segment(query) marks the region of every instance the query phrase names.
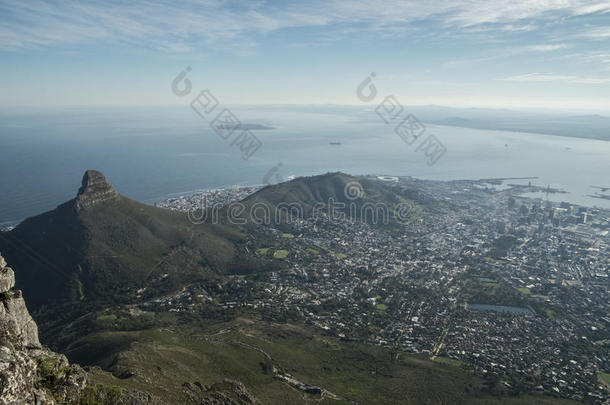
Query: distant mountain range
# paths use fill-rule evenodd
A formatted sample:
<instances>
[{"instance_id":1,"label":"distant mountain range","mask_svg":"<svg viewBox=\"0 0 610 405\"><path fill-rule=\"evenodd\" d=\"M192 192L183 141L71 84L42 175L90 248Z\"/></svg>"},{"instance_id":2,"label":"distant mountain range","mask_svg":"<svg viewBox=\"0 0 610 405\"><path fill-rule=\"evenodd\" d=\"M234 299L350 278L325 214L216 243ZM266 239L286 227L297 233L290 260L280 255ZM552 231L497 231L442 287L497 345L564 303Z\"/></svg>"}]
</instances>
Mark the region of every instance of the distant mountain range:
<instances>
[{"instance_id":1,"label":"distant mountain range","mask_svg":"<svg viewBox=\"0 0 610 405\"><path fill-rule=\"evenodd\" d=\"M534 133L590 139L596 139L610 141L610 117L597 114L576 114L553 112L527 111L516 111L499 109L461 108L454 108L435 106L416 106L404 108L415 115L422 121L433 124L478 129Z\"/></svg>"},{"instance_id":2,"label":"distant mountain range","mask_svg":"<svg viewBox=\"0 0 610 405\"><path fill-rule=\"evenodd\" d=\"M448 107L436 105L403 105L404 113L413 114L423 123L478 129L524 132L602 140L610 141L610 116L597 113L539 109L466 108ZM332 113L350 115L355 119L378 119L372 110L378 106L359 107L344 105L296 105L281 107L298 111L308 111L318 113ZM264 107L258 106L260 111L264 111Z\"/></svg>"}]
</instances>

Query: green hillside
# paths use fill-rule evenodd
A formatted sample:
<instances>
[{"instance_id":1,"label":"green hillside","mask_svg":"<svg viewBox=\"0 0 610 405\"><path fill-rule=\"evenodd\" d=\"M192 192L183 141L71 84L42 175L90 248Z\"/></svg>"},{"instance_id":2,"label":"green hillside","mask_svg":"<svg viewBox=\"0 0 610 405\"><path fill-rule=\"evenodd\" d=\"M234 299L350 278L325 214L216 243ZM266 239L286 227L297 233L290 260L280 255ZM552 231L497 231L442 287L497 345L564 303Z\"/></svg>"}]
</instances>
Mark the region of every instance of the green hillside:
<instances>
[{"instance_id":1,"label":"green hillside","mask_svg":"<svg viewBox=\"0 0 610 405\"><path fill-rule=\"evenodd\" d=\"M175 289L186 283L229 272L253 272L263 269L260 259L247 257L245 248L246 240L244 232L236 225L192 224L186 214L149 206L118 195L82 208L79 199L83 194L61 205L57 209L26 220L11 232L1 234L0 248L17 272L17 282L32 307L64 301L127 301L138 290L145 287L144 296L151 296Z\"/></svg>"},{"instance_id":2,"label":"green hillside","mask_svg":"<svg viewBox=\"0 0 610 405\"><path fill-rule=\"evenodd\" d=\"M337 211L342 211L346 218L400 228L406 222L416 220L434 209L436 202L415 192L340 173L332 173L320 176L299 178L292 181L264 188L243 201L245 208L241 215L247 220L242 224L227 220L227 210L220 210L217 221L208 220L201 224L193 224L186 213L166 210L146 205L118 195L100 172L88 171L76 198L61 205L54 210L28 219L10 232L0 234L0 249L18 272L17 285L23 289L30 306L37 308L44 304L81 301L128 302L144 287L141 297L149 297L178 289L186 283L228 273L243 274L271 270L280 265L276 261L268 260L261 256L248 254L248 235L259 243L265 239L252 217L252 207L265 205L270 224L278 217L283 224L296 206L304 218L310 217L315 209L328 214L328 202L343 204ZM406 209L406 216L395 211L401 206Z\"/></svg>"},{"instance_id":3,"label":"green hillside","mask_svg":"<svg viewBox=\"0 0 610 405\"><path fill-rule=\"evenodd\" d=\"M91 375L94 381L130 390L150 392L158 400L167 403L196 403L207 396L207 392L198 388L198 384L208 387L221 383L226 377L241 382L250 394L263 404L275 404L319 402L325 404L391 404L567 404L572 402L541 396L507 396L501 384L472 376L466 371L452 365L434 362L422 357L405 354L396 357L388 350L373 346L345 342L313 332L303 324L279 324L263 322L259 319L238 318L234 321L196 329L183 325L162 330L145 330L134 332L115 332L92 335L75 344L67 353L84 363L90 356L83 348L93 346L102 348L103 356L97 355L94 362L110 371L97 370ZM324 394L307 393L279 378L278 374L288 374L304 384L322 389Z\"/></svg>"},{"instance_id":4,"label":"green hillside","mask_svg":"<svg viewBox=\"0 0 610 405\"><path fill-rule=\"evenodd\" d=\"M272 217L287 221L289 215L293 215L297 212L305 219L323 213L330 216L328 206L333 205L338 216L379 226L401 228L404 224L419 218L425 213L434 211L439 203L415 190L409 190L396 186L365 178L355 177L340 172L310 177L302 177L283 183L266 187L248 197L243 201L248 208L259 206L269 207L269 211Z\"/></svg>"}]
</instances>

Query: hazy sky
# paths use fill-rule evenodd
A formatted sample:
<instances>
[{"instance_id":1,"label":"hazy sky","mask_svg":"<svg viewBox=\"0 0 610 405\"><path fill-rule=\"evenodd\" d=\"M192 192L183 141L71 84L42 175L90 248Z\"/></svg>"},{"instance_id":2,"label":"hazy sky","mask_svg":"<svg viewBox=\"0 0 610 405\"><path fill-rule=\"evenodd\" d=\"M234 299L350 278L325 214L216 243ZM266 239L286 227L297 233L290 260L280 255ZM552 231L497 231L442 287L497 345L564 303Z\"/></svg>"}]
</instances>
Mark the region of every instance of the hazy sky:
<instances>
[{"instance_id":1,"label":"hazy sky","mask_svg":"<svg viewBox=\"0 0 610 405\"><path fill-rule=\"evenodd\" d=\"M193 68L189 75L195 90L209 88L223 104L335 103L362 104L355 96L355 88L370 72L376 72L375 85L383 95L393 94L404 104L433 104L459 106L576 108L594 110L610 110L610 1L544 0L351 1L347 0L279 1L193 1L80 1L0 0L0 105L137 105L186 103L170 91L170 82L187 66Z\"/></svg>"}]
</instances>

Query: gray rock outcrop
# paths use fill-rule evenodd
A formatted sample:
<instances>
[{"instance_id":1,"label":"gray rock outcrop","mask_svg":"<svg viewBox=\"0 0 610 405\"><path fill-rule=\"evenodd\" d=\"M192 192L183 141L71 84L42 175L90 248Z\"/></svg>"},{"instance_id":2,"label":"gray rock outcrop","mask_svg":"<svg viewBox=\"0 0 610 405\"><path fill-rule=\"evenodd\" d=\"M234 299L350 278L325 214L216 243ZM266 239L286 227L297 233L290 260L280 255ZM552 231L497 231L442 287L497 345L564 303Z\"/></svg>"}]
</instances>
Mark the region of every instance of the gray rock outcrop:
<instances>
[{"instance_id":1,"label":"gray rock outcrop","mask_svg":"<svg viewBox=\"0 0 610 405\"><path fill-rule=\"evenodd\" d=\"M90 208L102 202L113 200L119 198L119 195L113 187L108 182L105 177L101 172L94 170L87 170L84 175L82 180L82 184L78 192L76 199L76 206L77 210L81 210Z\"/></svg>"},{"instance_id":2,"label":"gray rock outcrop","mask_svg":"<svg viewBox=\"0 0 610 405\"><path fill-rule=\"evenodd\" d=\"M15 275L12 269L8 268L4 259L0 255L0 404L39 404L72 403L77 401L83 388L86 384L86 375L80 367L70 365L65 356L50 351L42 347L39 341L37 325L29 314L20 290L12 290L15 284Z\"/></svg>"},{"instance_id":3,"label":"gray rock outcrop","mask_svg":"<svg viewBox=\"0 0 610 405\"><path fill-rule=\"evenodd\" d=\"M13 288L15 284L15 280L14 273L12 269L8 267L6 267L6 263L0 255L0 293L7 292Z\"/></svg>"},{"instance_id":4,"label":"gray rock outcrop","mask_svg":"<svg viewBox=\"0 0 610 405\"><path fill-rule=\"evenodd\" d=\"M15 291L3 291L2 302L0 306L0 324L3 329L10 332L12 336L18 340L26 349L40 349L41 345L39 341L37 325L31 317L26 307L25 302L19 290Z\"/></svg>"}]
</instances>

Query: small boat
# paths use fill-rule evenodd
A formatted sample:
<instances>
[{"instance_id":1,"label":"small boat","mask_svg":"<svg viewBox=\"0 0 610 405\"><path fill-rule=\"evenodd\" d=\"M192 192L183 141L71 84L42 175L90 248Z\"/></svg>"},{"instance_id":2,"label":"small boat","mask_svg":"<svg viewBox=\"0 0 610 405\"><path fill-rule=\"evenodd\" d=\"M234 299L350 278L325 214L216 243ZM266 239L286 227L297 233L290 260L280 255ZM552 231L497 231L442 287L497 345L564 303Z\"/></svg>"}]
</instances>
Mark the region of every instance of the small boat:
<instances>
[{"instance_id":1,"label":"small boat","mask_svg":"<svg viewBox=\"0 0 610 405\"><path fill-rule=\"evenodd\" d=\"M334 142L329 142L330 145L341 145L341 142L340 142L332 141Z\"/></svg>"}]
</instances>

